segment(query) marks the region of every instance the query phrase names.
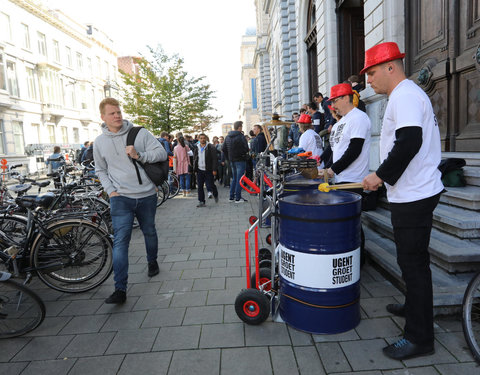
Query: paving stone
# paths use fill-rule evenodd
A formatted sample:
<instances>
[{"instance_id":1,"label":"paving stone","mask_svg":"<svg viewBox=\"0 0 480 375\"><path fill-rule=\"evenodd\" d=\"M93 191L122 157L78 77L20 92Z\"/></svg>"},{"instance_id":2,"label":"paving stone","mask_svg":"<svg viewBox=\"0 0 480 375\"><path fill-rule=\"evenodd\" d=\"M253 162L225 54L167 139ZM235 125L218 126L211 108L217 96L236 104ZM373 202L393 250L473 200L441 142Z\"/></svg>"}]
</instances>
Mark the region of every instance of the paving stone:
<instances>
[{"instance_id":1,"label":"paving stone","mask_svg":"<svg viewBox=\"0 0 480 375\"><path fill-rule=\"evenodd\" d=\"M383 371L383 375L406 375L404 374L411 375L438 375L438 371L433 367L423 367L411 368L411 367L407 369L404 368L396 370L387 371Z\"/></svg>"},{"instance_id":2,"label":"paving stone","mask_svg":"<svg viewBox=\"0 0 480 375\"><path fill-rule=\"evenodd\" d=\"M162 263L175 262L186 261L189 259L189 255L187 254L182 254L178 253L180 254L172 254L166 255Z\"/></svg>"},{"instance_id":3,"label":"paving stone","mask_svg":"<svg viewBox=\"0 0 480 375\"><path fill-rule=\"evenodd\" d=\"M116 333L112 332L106 332L104 333L83 334L75 336L75 337L62 352L59 357L83 357L96 356L103 355L114 337Z\"/></svg>"},{"instance_id":4,"label":"paving stone","mask_svg":"<svg viewBox=\"0 0 480 375\"><path fill-rule=\"evenodd\" d=\"M224 290L226 282L225 283L225 278L210 278L206 279L197 279L194 281L193 290L216 290L214 289Z\"/></svg>"},{"instance_id":5,"label":"paving stone","mask_svg":"<svg viewBox=\"0 0 480 375\"><path fill-rule=\"evenodd\" d=\"M224 375L253 374L271 374L273 373L270 360L269 352L267 347L260 347L250 348L241 348L223 349L221 359L221 374Z\"/></svg>"},{"instance_id":6,"label":"paving stone","mask_svg":"<svg viewBox=\"0 0 480 375\"><path fill-rule=\"evenodd\" d=\"M227 259L227 267L236 267L241 266L239 267L246 266L246 263L244 258L231 258Z\"/></svg>"},{"instance_id":7,"label":"paving stone","mask_svg":"<svg viewBox=\"0 0 480 375\"><path fill-rule=\"evenodd\" d=\"M382 282L367 283L363 283L363 285L373 297L380 297L397 296L401 296L402 294L399 290L392 285L392 284L385 280L380 281Z\"/></svg>"},{"instance_id":8,"label":"paving stone","mask_svg":"<svg viewBox=\"0 0 480 375\"><path fill-rule=\"evenodd\" d=\"M111 331L115 331L132 329L139 328L143 322L148 311L138 311L136 312L132 312L112 314L110 316L101 330L102 332Z\"/></svg>"},{"instance_id":9,"label":"paving stone","mask_svg":"<svg viewBox=\"0 0 480 375\"><path fill-rule=\"evenodd\" d=\"M443 317L440 319L436 319L435 322L446 332L460 332L463 330L461 321L459 317Z\"/></svg>"},{"instance_id":10,"label":"paving stone","mask_svg":"<svg viewBox=\"0 0 480 375\"><path fill-rule=\"evenodd\" d=\"M161 308L165 308L169 306L173 296L173 293L168 293L166 294L146 295L140 296L137 302L134 306L132 310L133 311L145 310Z\"/></svg>"},{"instance_id":11,"label":"paving stone","mask_svg":"<svg viewBox=\"0 0 480 375\"><path fill-rule=\"evenodd\" d=\"M20 338L3 339L0 341L1 345L0 356L0 362L8 362L13 357L32 340L31 338L19 337Z\"/></svg>"},{"instance_id":12,"label":"paving stone","mask_svg":"<svg viewBox=\"0 0 480 375\"><path fill-rule=\"evenodd\" d=\"M288 375L299 374L292 347L288 346L277 346L273 347L270 347L270 355L272 363L273 371L275 375Z\"/></svg>"},{"instance_id":13,"label":"paving stone","mask_svg":"<svg viewBox=\"0 0 480 375\"><path fill-rule=\"evenodd\" d=\"M156 327L173 326L177 326L181 325L185 314L185 308L170 308L168 309L163 309L149 310L142 324L141 328Z\"/></svg>"},{"instance_id":14,"label":"paving stone","mask_svg":"<svg viewBox=\"0 0 480 375\"><path fill-rule=\"evenodd\" d=\"M151 280L157 281L174 280L179 280L182 274L182 271L180 270L164 271L160 270L160 273L154 277L155 278ZM146 283L150 280L145 280Z\"/></svg>"},{"instance_id":15,"label":"paving stone","mask_svg":"<svg viewBox=\"0 0 480 375\"><path fill-rule=\"evenodd\" d=\"M446 364L436 365L435 368L439 371L441 375L480 375L480 367L476 362L472 362L468 363Z\"/></svg>"},{"instance_id":16,"label":"paving stone","mask_svg":"<svg viewBox=\"0 0 480 375\"><path fill-rule=\"evenodd\" d=\"M201 326L182 326L178 327L162 327L159 332L155 341L152 351L173 350L190 349L194 349L198 348Z\"/></svg>"},{"instance_id":17,"label":"paving stone","mask_svg":"<svg viewBox=\"0 0 480 375\"><path fill-rule=\"evenodd\" d=\"M61 331L61 334L72 334L93 333L98 332L107 320L110 315L93 315L73 317L65 326Z\"/></svg>"},{"instance_id":18,"label":"paving stone","mask_svg":"<svg viewBox=\"0 0 480 375\"><path fill-rule=\"evenodd\" d=\"M200 261L198 260L190 260L192 261L175 262L172 266L172 270L179 270L198 269L199 267Z\"/></svg>"},{"instance_id":19,"label":"paving stone","mask_svg":"<svg viewBox=\"0 0 480 375\"><path fill-rule=\"evenodd\" d=\"M17 375L21 373L23 369L24 369L28 366L28 362L19 362L15 363L0 363L0 374L5 375Z\"/></svg>"},{"instance_id":20,"label":"paving stone","mask_svg":"<svg viewBox=\"0 0 480 375\"><path fill-rule=\"evenodd\" d=\"M352 370L347 359L343 353L342 349L338 343L334 342L317 343L316 346L325 370L327 374L337 372L348 372Z\"/></svg>"},{"instance_id":21,"label":"paving stone","mask_svg":"<svg viewBox=\"0 0 480 375\"><path fill-rule=\"evenodd\" d=\"M110 355L110 356L79 358L69 373L69 375L86 375L84 374L93 375L113 375L117 374L118 370L124 359L124 355Z\"/></svg>"},{"instance_id":22,"label":"paving stone","mask_svg":"<svg viewBox=\"0 0 480 375\"><path fill-rule=\"evenodd\" d=\"M150 352L158 332L158 329L147 328L149 329L139 329L118 331L113 340L110 344L105 354L118 354L129 353Z\"/></svg>"},{"instance_id":23,"label":"paving stone","mask_svg":"<svg viewBox=\"0 0 480 375\"><path fill-rule=\"evenodd\" d=\"M206 250L204 249L208 249L208 246L202 246L198 245L200 246L183 247L180 249L180 253L189 254L189 255L195 253L202 253ZM206 251L210 251L212 250L208 250Z\"/></svg>"},{"instance_id":24,"label":"paving stone","mask_svg":"<svg viewBox=\"0 0 480 375\"><path fill-rule=\"evenodd\" d=\"M388 296L389 297L369 298L363 298L362 296L360 303L362 308L366 313L369 318L373 318L391 316L393 315L386 311L386 304L398 303L394 297Z\"/></svg>"},{"instance_id":25,"label":"paving stone","mask_svg":"<svg viewBox=\"0 0 480 375\"><path fill-rule=\"evenodd\" d=\"M191 307L187 308L184 320L182 325L204 324L219 323L223 323L223 306L218 305L216 306L209 306Z\"/></svg>"},{"instance_id":26,"label":"paving stone","mask_svg":"<svg viewBox=\"0 0 480 375\"><path fill-rule=\"evenodd\" d=\"M73 317L46 317L39 327L32 331L26 334L25 336L49 336L58 334L62 329Z\"/></svg>"},{"instance_id":27,"label":"paving stone","mask_svg":"<svg viewBox=\"0 0 480 375\"><path fill-rule=\"evenodd\" d=\"M178 292L182 292L191 291L193 287L193 284L194 280L170 280L168 281L164 281L159 291L159 293L163 293L167 292L169 293Z\"/></svg>"},{"instance_id":28,"label":"paving stone","mask_svg":"<svg viewBox=\"0 0 480 375\"><path fill-rule=\"evenodd\" d=\"M389 318L373 318L371 319L367 319L361 320L359 325L355 329L359 336L363 339L383 338L388 337L399 336L402 332L394 322Z\"/></svg>"},{"instance_id":29,"label":"paving stone","mask_svg":"<svg viewBox=\"0 0 480 375\"><path fill-rule=\"evenodd\" d=\"M141 296L153 294L157 294L162 284L161 282L151 282L147 283L143 283L133 284L128 290L128 296Z\"/></svg>"},{"instance_id":30,"label":"paving stone","mask_svg":"<svg viewBox=\"0 0 480 375\"><path fill-rule=\"evenodd\" d=\"M189 255L189 260L203 260L214 259L215 255L215 252L212 251L210 252L194 253Z\"/></svg>"},{"instance_id":31,"label":"paving stone","mask_svg":"<svg viewBox=\"0 0 480 375\"><path fill-rule=\"evenodd\" d=\"M237 276L237 277L241 276L241 271L240 267L227 267L223 268L213 268L211 273L212 277L233 277Z\"/></svg>"},{"instance_id":32,"label":"paving stone","mask_svg":"<svg viewBox=\"0 0 480 375\"><path fill-rule=\"evenodd\" d=\"M61 311L65 309L65 307L71 302L67 301L46 301L44 300L46 311L46 317L48 317L57 316ZM43 297L41 297L42 299L43 301Z\"/></svg>"},{"instance_id":33,"label":"paving stone","mask_svg":"<svg viewBox=\"0 0 480 375\"><path fill-rule=\"evenodd\" d=\"M312 336L314 342L337 342L346 341L357 340L360 338L355 330L356 329L353 329L343 333L335 334L313 335Z\"/></svg>"},{"instance_id":34,"label":"paving stone","mask_svg":"<svg viewBox=\"0 0 480 375\"><path fill-rule=\"evenodd\" d=\"M384 339L376 339L374 340L362 340L342 342L339 344L343 350L345 355L354 371L376 370L385 369L393 369L403 367L401 362L386 357L382 352L382 348L386 346Z\"/></svg>"},{"instance_id":35,"label":"paving stone","mask_svg":"<svg viewBox=\"0 0 480 375\"><path fill-rule=\"evenodd\" d=\"M62 310L59 316L70 316L87 315L94 314L100 307L100 306L104 304L104 300L81 300L79 301L73 301L68 304L64 310Z\"/></svg>"},{"instance_id":36,"label":"paving stone","mask_svg":"<svg viewBox=\"0 0 480 375\"><path fill-rule=\"evenodd\" d=\"M137 373L140 371L141 375L166 375L167 373L171 358L173 353L171 352L155 352L153 353L143 353L129 354L126 356L118 373L120 375L131 375Z\"/></svg>"},{"instance_id":37,"label":"paving stone","mask_svg":"<svg viewBox=\"0 0 480 375\"><path fill-rule=\"evenodd\" d=\"M220 349L206 349L208 350L184 351L175 351L173 354L169 370L169 375L196 374L204 374L213 375L220 374L219 370L220 368Z\"/></svg>"},{"instance_id":38,"label":"paving stone","mask_svg":"<svg viewBox=\"0 0 480 375\"><path fill-rule=\"evenodd\" d=\"M290 338L288 334L287 328L286 324L282 323L275 323L270 321L266 321L260 325L249 325L245 324L245 340L247 346L256 346L287 345L291 345Z\"/></svg>"},{"instance_id":39,"label":"paving stone","mask_svg":"<svg viewBox=\"0 0 480 375\"><path fill-rule=\"evenodd\" d=\"M303 347L294 347L294 351L299 371L302 374L311 374L324 375L326 374L317 351L314 346L307 346Z\"/></svg>"},{"instance_id":40,"label":"paving stone","mask_svg":"<svg viewBox=\"0 0 480 375\"><path fill-rule=\"evenodd\" d=\"M300 346L313 345L313 339L311 334L297 330L287 325L287 327L290 337L293 346Z\"/></svg>"},{"instance_id":41,"label":"paving stone","mask_svg":"<svg viewBox=\"0 0 480 375\"><path fill-rule=\"evenodd\" d=\"M202 328L200 340L200 348L222 348L244 346L245 344L243 323L226 323L224 324L211 324L203 325Z\"/></svg>"},{"instance_id":42,"label":"paving stone","mask_svg":"<svg viewBox=\"0 0 480 375\"><path fill-rule=\"evenodd\" d=\"M235 302L235 299L238 293L238 292L230 290L216 290L208 292L207 305L227 304L231 304Z\"/></svg>"},{"instance_id":43,"label":"paving stone","mask_svg":"<svg viewBox=\"0 0 480 375\"><path fill-rule=\"evenodd\" d=\"M125 303L121 304L109 304L103 303L99 309L97 310L96 314L113 314L132 311L133 308L137 302L139 298L138 296L130 296L127 290L127 299Z\"/></svg>"},{"instance_id":44,"label":"paving stone","mask_svg":"<svg viewBox=\"0 0 480 375\"><path fill-rule=\"evenodd\" d=\"M226 259L214 259L212 260L201 260L200 263L199 268L217 268L226 267Z\"/></svg>"},{"instance_id":45,"label":"paving stone","mask_svg":"<svg viewBox=\"0 0 480 375\"><path fill-rule=\"evenodd\" d=\"M147 272L147 265L143 263L139 263L141 264L129 264L129 270L128 268L129 275L131 274Z\"/></svg>"},{"instance_id":46,"label":"paving stone","mask_svg":"<svg viewBox=\"0 0 480 375\"><path fill-rule=\"evenodd\" d=\"M454 332L450 333L436 333L435 336L436 340L442 344L457 360L461 362L465 362L474 361L474 359L463 334L463 332Z\"/></svg>"},{"instance_id":47,"label":"paving stone","mask_svg":"<svg viewBox=\"0 0 480 375\"><path fill-rule=\"evenodd\" d=\"M206 305L207 291L196 291L194 292L179 292L175 293L171 302L170 306L175 307L199 306Z\"/></svg>"},{"instance_id":48,"label":"paving stone","mask_svg":"<svg viewBox=\"0 0 480 375\"><path fill-rule=\"evenodd\" d=\"M456 363L458 362L452 354L451 354L440 344L437 341L435 344L435 353L432 355L410 359L405 361L404 362L407 367L416 367L434 365L442 364L447 363Z\"/></svg>"},{"instance_id":49,"label":"paving stone","mask_svg":"<svg viewBox=\"0 0 480 375\"><path fill-rule=\"evenodd\" d=\"M213 271L209 268L204 268L202 269L196 269L186 270L182 272L181 279L193 279L210 278Z\"/></svg>"},{"instance_id":50,"label":"paving stone","mask_svg":"<svg viewBox=\"0 0 480 375\"><path fill-rule=\"evenodd\" d=\"M74 336L70 335L58 336L35 337L21 350L13 357L12 361L28 361L41 360L56 359L61 351L67 346Z\"/></svg>"},{"instance_id":51,"label":"paving stone","mask_svg":"<svg viewBox=\"0 0 480 375\"><path fill-rule=\"evenodd\" d=\"M225 323L236 323L240 322L240 319L239 319L237 314L236 313L235 308L233 304L229 305L225 305L223 306L224 310L223 321Z\"/></svg>"},{"instance_id":52,"label":"paving stone","mask_svg":"<svg viewBox=\"0 0 480 375\"><path fill-rule=\"evenodd\" d=\"M238 292L243 289L246 288L246 278L244 277L231 277L226 279L226 289L229 289Z\"/></svg>"}]
</instances>

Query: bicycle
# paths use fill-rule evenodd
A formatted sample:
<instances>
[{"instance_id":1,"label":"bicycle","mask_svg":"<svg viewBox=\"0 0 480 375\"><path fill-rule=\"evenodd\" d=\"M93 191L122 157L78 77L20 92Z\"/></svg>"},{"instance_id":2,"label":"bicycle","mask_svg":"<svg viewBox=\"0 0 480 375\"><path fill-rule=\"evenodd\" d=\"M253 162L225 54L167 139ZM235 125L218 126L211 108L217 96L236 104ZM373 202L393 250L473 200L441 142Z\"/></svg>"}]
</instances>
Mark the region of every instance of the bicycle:
<instances>
[{"instance_id":1,"label":"bicycle","mask_svg":"<svg viewBox=\"0 0 480 375\"><path fill-rule=\"evenodd\" d=\"M20 336L33 330L39 326L43 321L45 317L46 308L43 302L37 294L28 288L21 284L16 282L11 279L11 274L0 271L0 338L8 338Z\"/></svg>"},{"instance_id":2,"label":"bicycle","mask_svg":"<svg viewBox=\"0 0 480 375\"><path fill-rule=\"evenodd\" d=\"M180 189L180 185L178 177L173 171L169 171L168 182L169 180L169 189L170 189L168 197L169 199L174 197L179 194Z\"/></svg>"},{"instance_id":3,"label":"bicycle","mask_svg":"<svg viewBox=\"0 0 480 375\"><path fill-rule=\"evenodd\" d=\"M473 276L473 277L469 283L464 294L462 306L462 323L464 335L468 345L476 361L480 363L480 271Z\"/></svg>"}]
</instances>

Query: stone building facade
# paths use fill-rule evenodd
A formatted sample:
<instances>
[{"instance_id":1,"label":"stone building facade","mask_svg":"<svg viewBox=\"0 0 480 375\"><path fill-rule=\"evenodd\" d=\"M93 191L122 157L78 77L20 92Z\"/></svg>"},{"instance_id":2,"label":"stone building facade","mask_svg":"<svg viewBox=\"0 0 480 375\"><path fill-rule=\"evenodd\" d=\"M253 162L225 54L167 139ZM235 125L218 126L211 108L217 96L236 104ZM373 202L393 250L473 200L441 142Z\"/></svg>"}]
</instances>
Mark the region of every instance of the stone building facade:
<instances>
[{"instance_id":1,"label":"stone building facade","mask_svg":"<svg viewBox=\"0 0 480 375\"><path fill-rule=\"evenodd\" d=\"M116 96L117 82L117 56L111 39L92 25L81 25L60 11L48 9L38 1L24 0L1 0L0 19L0 157L5 158L10 162L23 162L31 173L43 167L43 160L52 150L54 145L58 145L66 152L76 149L84 142L94 140L100 132L100 119L98 111L98 103L106 96Z\"/></svg>"}]
</instances>

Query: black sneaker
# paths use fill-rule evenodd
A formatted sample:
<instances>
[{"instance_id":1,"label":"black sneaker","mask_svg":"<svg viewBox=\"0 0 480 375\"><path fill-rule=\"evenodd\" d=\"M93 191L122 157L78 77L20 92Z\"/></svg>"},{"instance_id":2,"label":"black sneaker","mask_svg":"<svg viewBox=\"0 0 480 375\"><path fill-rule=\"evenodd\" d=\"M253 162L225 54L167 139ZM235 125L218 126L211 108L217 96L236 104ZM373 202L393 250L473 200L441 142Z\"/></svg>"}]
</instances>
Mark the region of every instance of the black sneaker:
<instances>
[{"instance_id":1,"label":"black sneaker","mask_svg":"<svg viewBox=\"0 0 480 375\"><path fill-rule=\"evenodd\" d=\"M390 358L398 360L404 360L421 356L431 355L435 352L433 343L429 345L423 345L415 344L404 338L403 338L395 343L383 348L383 353Z\"/></svg>"},{"instance_id":2,"label":"black sneaker","mask_svg":"<svg viewBox=\"0 0 480 375\"><path fill-rule=\"evenodd\" d=\"M205 202L199 202L196 207L198 208L205 207L206 206Z\"/></svg>"},{"instance_id":3,"label":"black sneaker","mask_svg":"<svg viewBox=\"0 0 480 375\"><path fill-rule=\"evenodd\" d=\"M125 303L126 299L126 292L121 290L116 289L105 301L106 304L121 304Z\"/></svg>"},{"instance_id":4,"label":"black sneaker","mask_svg":"<svg viewBox=\"0 0 480 375\"><path fill-rule=\"evenodd\" d=\"M153 262L148 263L148 277L152 277L158 274L159 274L159 267L157 261L153 261Z\"/></svg>"}]
</instances>

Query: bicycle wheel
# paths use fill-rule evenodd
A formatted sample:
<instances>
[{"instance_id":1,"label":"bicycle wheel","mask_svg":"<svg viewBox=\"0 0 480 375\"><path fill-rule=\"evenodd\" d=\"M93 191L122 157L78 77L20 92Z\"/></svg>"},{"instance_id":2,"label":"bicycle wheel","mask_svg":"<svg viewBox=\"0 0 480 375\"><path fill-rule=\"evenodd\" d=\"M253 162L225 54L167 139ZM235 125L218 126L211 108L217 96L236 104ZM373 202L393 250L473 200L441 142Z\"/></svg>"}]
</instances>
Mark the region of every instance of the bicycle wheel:
<instances>
[{"instance_id":1,"label":"bicycle wheel","mask_svg":"<svg viewBox=\"0 0 480 375\"><path fill-rule=\"evenodd\" d=\"M7 247L14 245L21 247L27 236L27 218L23 216L18 215L0 216L0 249L4 249Z\"/></svg>"},{"instance_id":2,"label":"bicycle wheel","mask_svg":"<svg viewBox=\"0 0 480 375\"><path fill-rule=\"evenodd\" d=\"M19 336L29 332L36 328L41 324L45 317L45 305L38 295L28 288L10 279L3 280L0 273L0 338L9 338Z\"/></svg>"},{"instance_id":3,"label":"bicycle wheel","mask_svg":"<svg viewBox=\"0 0 480 375\"><path fill-rule=\"evenodd\" d=\"M172 198L179 194L180 188L179 180L176 174L172 173L169 173L169 185L170 191L168 197L168 198Z\"/></svg>"},{"instance_id":4,"label":"bicycle wheel","mask_svg":"<svg viewBox=\"0 0 480 375\"><path fill-rule=\"evenodd\" d=\"M470 282L465 292L463 300L463 310L462 321L464 336L474 357L477 362L480 362L480 271L473 278Z\"/></svg>"},{"instance_id":5,"label":"bicycle wheel","mask_svg":"<svg viewBox=\"0 0 480 375\"><path fill-rule=\"evenodd\" d=\"M112 271L113 262L112 249L113 245L109 234L100 227L87 220L79 219L75 220L61 220L50 224L47 228L47 235L39 234L32 245L31 258L31 263L41 280L50 287L60 291L74 293L91 290L105 281Z\"/></svg>"}]
</instances>

